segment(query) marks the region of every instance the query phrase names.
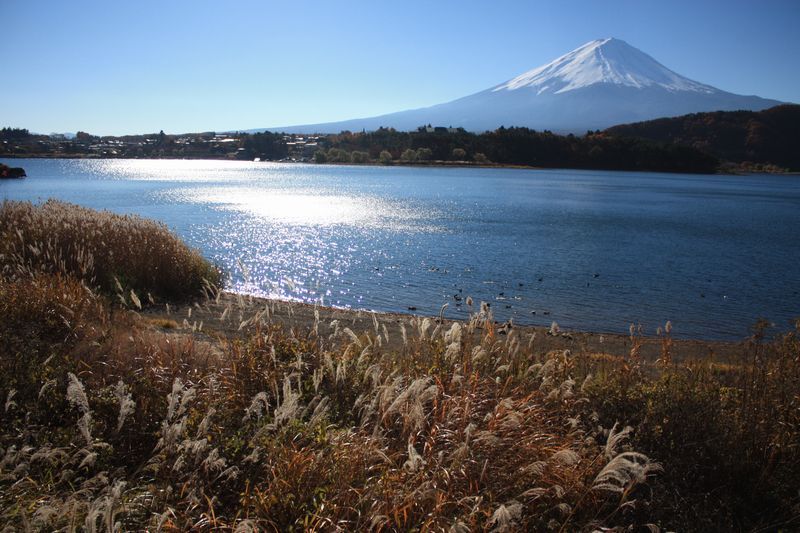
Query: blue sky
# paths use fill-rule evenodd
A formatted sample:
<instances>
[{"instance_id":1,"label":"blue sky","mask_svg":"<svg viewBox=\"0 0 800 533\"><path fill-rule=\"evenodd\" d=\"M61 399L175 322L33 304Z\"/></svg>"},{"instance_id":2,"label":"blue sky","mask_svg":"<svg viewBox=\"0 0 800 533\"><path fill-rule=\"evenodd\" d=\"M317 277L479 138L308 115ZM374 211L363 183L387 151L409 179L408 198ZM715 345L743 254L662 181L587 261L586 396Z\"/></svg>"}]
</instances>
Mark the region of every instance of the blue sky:
<instances>
[{"instance_id":1,"label":"blue sky","mask_svg":"<svg viewBox=\"0 0 800 533\"><path fill-rule=\"evenodd\" d=\"M24 127L42 133L86 131L98 134L142 133L163 130L169 133L252 128L321 122L368 116L440 103L482 90L551 60L593 39L614 36L625 40L682 75L736 93L800 102L800 1L613 0L495 1L283 1L84 1L0 0L3 42L0 52L0 126Z\"/></svg>"}]
</instances>

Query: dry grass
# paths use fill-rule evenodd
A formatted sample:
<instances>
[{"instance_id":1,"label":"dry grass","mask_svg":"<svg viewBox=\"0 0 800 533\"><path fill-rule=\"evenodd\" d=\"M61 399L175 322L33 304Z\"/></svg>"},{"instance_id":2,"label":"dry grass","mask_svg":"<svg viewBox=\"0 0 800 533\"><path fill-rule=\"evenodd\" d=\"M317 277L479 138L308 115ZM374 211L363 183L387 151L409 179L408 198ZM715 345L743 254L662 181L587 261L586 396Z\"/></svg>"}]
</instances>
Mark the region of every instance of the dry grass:
<instances>
[{"instance_id":1,"label":"dry grass","mask_svg":"<svg viewBox=\"0 0 800 533\"><path fill-rule=\"evenodd\" d=\"M0 208L0 268L6 277L44 273L57 273L77 278L93 288L98 288L108 294L116 294L133 307L152 299L184 299L200 296L208 284L220 285L221 274L196 251L189 248L163 224L142 218L95 211L59 201L50 200L40 205L23 202L5 201Z\"/></svg>"},{"instance_id":2,"label":"dry grass","mask_svg":"<svg viewBox=\"0 0 800 533\"><path fill-rule=\"evenodd\" d=\"M328 530L574 531L651 529L708 530L792 529L798 516L800 413L800 344L796 331L768 343L757 333L737 364L721 370L708 362L676 363L675 348L665 336L659 372L644 371L634 330L630 357L618 358L559 350L539 352L535 339L497 330L486 306L467 322L444 326L433 319L413 317L405 320L402 346L389 349L388 329L376 318L367 331L354 331L339 322L317 323L303 331L287 330L273 322L269 309L242 318L236 308L225 313L242 325L235 335L211 338L187 324L165 331L131 311L115 307L74 277L32 271L0 278L0 362L0 522L21 530Z\"/></svg>"}]
</instances>

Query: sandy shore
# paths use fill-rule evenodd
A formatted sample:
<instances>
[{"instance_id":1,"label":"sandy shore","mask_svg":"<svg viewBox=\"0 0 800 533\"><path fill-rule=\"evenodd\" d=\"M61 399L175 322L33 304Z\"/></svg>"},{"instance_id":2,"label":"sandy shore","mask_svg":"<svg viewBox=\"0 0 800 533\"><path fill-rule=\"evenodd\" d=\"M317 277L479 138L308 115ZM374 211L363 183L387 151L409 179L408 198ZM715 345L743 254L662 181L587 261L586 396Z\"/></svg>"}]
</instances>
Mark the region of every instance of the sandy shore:
<instances>
[{"instance_id":1,"label":"sandy shore","mask_svg":"<svg viewBox=\"0 0 800 533\"><path fill-rule=\"evenodd\" d=\"M301 332L307 331L314 327L318 311L320 333L327 334L333 331L332 322L338 321L340 328L348 327L357 334L366 331L374 331L374 318L386 327L390 337L389 348L402 348L401 323L411 333L409 322L417 315L396 313L375 313L367 311L324 307L303 303L267 299L223 292L218 298L184 306L152 306L141 314L155 326L182 331L192 331L201 338L237 335L257 313L261 318ZM536 350L541 352L569 349L574 352L623 356L630 354L632 343L630 336L615 334L569 331L562 331L557 335L551 335L545 327L513 325L514 329L526 343L535 335L533 342ZM733 361L742 351L742 342L683 340L672 340L672 353L675 360L710 358L723 362ZM657 337L639 337L640 353L645 360L654 361L662 351L662 339ZM507 334L507 329L497 323L497 335ZM448 328L452 320L444 319Z\"/></svg>"}]
</instances>

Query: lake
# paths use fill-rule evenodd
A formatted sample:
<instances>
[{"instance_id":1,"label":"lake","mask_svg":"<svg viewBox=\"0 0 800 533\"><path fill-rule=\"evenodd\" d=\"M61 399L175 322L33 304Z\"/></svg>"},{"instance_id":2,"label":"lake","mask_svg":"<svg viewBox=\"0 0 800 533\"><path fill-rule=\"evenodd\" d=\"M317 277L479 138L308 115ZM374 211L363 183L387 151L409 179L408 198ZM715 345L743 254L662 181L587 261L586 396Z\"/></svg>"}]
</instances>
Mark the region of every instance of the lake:
<instances>
[{"instance_id":1,"label":"lake","mask_svg":"<svg viewBox=\"0 0 800 533\"><path fill-rule=\"evenodd\" d=\"M0 180L0 199L41 201L51 197L89 207L159 219L228 273L230 290L262 296L381 311L437 314L446 303L445 316L460 318L467 316L466 296L490 303L497 319L523 324L550 325L554 320L563 328L602 332L627 332L630 323L641 323L648 334L671 319L675 336L714 339L741 339L760 316L787 330L800 311L800 177L771 175L692 175L562 170L341 166L193 160L73 160L15 159L0 162L26 168L27 180Z\"/></svg>"}]
</instances>

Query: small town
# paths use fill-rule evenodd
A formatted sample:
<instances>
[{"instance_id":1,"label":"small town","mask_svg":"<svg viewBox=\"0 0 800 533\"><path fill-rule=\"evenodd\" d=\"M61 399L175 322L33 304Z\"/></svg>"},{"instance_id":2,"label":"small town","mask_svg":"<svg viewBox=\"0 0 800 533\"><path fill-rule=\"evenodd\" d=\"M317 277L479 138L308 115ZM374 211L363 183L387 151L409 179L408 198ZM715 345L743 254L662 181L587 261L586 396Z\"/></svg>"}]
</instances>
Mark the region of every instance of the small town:
<instances>
[{"instance_id":1,"label":"small town","mask_svg":"<svg viewBox=\"0 0 800 533\"><path fill-rule=\"evenodd\" d=\"M168 135L162 132L151 134L123 136L97 136L80 131L75 134L31 134L26 128L0 128L0 157L95 158L165 158L249 160L310 161L316 151L324 145L321 138L316 136L285 134L254 134L234 132L223 133L209 132L174 135Z\"/></svg>"}]
</instances>

